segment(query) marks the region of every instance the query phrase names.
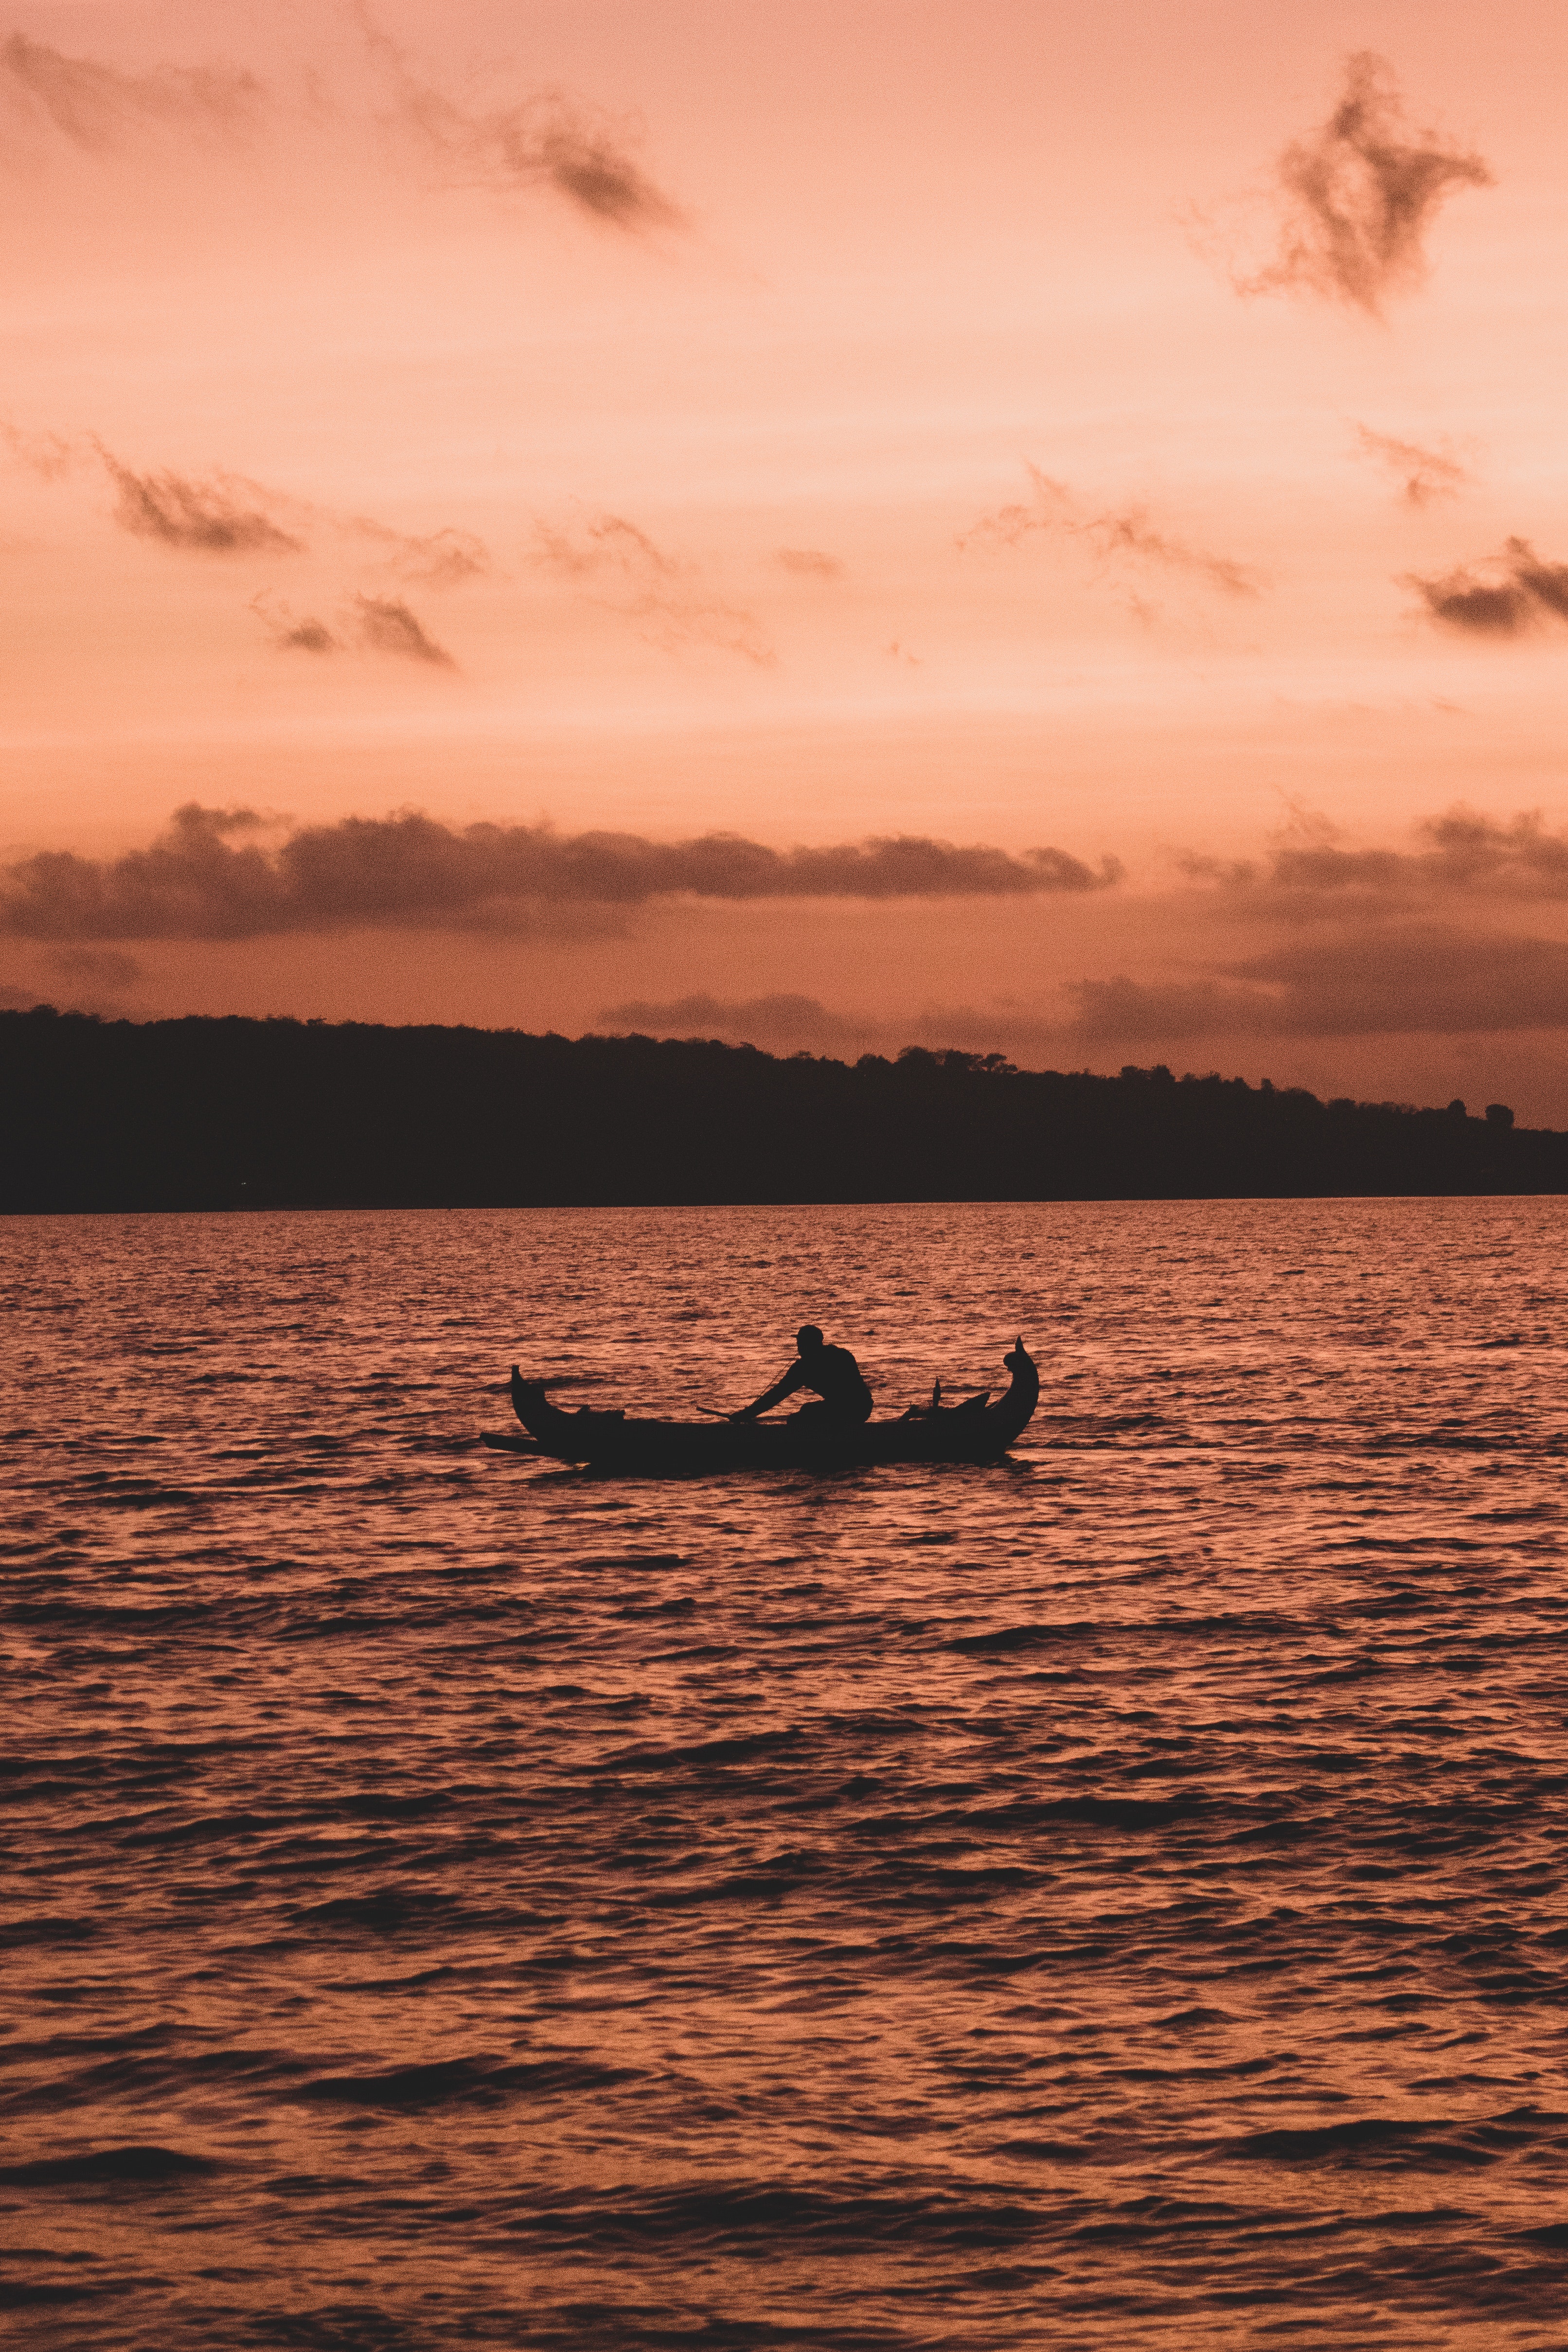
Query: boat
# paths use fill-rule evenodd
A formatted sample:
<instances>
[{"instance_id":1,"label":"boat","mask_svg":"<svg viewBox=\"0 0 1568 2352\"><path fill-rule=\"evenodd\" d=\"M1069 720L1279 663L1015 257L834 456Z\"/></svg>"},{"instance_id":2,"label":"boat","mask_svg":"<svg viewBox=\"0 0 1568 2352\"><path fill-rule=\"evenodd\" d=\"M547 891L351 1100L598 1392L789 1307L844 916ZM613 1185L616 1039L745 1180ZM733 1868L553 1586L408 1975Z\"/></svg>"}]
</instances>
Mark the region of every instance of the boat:
<instances>
[{"instance_id":1,"label":"boat","mask_svg":"<svg viewBox=\"0 0 1568 2352\"><path fill-rule=\"evenodd\" d=\"M623 1411L562 1410L548 1401L549 1381L526 1379L512 1366L510 1397L527 1437L487 1433L483 1441L496 1450L539 1455L597 1469L651 1473L792 1468L827 1469L888 1463L981 1464L998 1460L1016 1440L1036 1410L1039 1386L1037 1369L1020 1339L1004 1359L1011 1381L994 1403L986 1391L950 1406L942 1402L939 1382L930 1405L913 1407L898 1418L833 1426L808 1415L773 1422L719 1419L704 1423L631 1417Z\"/></svg>"}]
</instances>

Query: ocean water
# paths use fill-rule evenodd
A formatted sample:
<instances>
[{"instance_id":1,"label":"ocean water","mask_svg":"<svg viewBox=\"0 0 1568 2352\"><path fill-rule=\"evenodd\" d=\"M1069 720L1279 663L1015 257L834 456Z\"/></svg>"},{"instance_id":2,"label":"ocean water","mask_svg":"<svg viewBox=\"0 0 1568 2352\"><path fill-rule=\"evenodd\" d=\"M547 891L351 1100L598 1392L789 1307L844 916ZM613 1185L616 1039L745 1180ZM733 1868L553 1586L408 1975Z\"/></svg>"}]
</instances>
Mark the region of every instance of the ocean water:
<instances>
[{"instance_id":1,"label":"ocean water","mask_svg":"<svg viewBox=\"0 0 1568 2352\"><path fill-rule=\"evenodd\" d=\"M0 1229L6 1307L0 1958L0 2305L21 2347L1568 2347L1568 1743L1563 1482L1568 1454L1568 1203L1486 1200L10 1219ZM742 1402L782 1369L805 1317L857 1349L884 1410L992 1382L1018 1331L1042 1364L1042 1406L1013 1460L997 1466L622 1482L488 1452L510 1360L598 1400L666 1410Z\"/></svg>"}]
</instances>

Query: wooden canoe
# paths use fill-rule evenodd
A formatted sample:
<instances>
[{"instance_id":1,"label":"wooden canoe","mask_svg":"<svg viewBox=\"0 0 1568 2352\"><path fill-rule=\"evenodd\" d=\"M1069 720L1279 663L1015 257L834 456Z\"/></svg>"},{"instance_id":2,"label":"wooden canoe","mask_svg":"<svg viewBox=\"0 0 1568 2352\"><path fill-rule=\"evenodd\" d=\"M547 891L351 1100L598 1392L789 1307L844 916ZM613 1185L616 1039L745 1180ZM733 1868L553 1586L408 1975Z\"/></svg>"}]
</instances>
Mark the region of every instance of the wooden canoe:
<instances>
[{"instance_id":1,"label":"wooden canoe","mask_svg":"<svg viewBox=\"0 0 1568 2352\"><path fill-rule=\"evenodd\" d=\"M529 1440L490 1435L484 1441L499 1450L534 1453L569 1463L641 1473L776 1468L826 1469L882 1463L985 1463L1001 1457L1016 1439L1036 1410L1039 1385L1037 1367L1020 1339L1004 1360L1011 1377L1007 1391L993 1403L987 1393L953 1405L914 1408L900 1418L825 1429L810 1420L690 1422L633 1418L620 1412L563 1411L548 1402L547 1382L525 1380L513 1366L510 1395Z\"/></svg>"}]
</instances>

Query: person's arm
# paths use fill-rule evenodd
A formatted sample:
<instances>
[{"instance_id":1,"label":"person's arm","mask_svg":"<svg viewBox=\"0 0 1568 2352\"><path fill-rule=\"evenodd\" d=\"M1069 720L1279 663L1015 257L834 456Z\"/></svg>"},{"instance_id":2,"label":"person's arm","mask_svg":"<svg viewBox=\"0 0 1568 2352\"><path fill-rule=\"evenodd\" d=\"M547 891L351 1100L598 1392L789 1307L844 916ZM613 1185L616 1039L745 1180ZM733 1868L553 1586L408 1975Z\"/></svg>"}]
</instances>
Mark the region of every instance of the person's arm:
<instances>
[{"instance_id":1,"label":"person's arm","mask_svg":"<svg viewBox=\"0 0 1568 2352\"><path fill-rule=\"evenodd\" d=\"M780 1380L751 1404L731 1416L734 1420L752 1420L764 1412L801 1386L805 1377L804 1366L797 1360Z\"/></svg>"}]
</instances>

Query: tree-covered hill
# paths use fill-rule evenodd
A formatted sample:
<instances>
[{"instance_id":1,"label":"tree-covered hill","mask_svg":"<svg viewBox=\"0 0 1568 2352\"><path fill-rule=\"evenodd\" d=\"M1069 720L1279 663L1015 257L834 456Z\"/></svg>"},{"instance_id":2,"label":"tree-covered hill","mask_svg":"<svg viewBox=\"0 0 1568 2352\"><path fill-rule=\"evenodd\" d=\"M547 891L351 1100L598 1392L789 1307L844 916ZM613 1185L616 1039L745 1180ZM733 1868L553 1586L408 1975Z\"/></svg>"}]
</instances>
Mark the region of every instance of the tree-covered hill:
<instances>
[{"instance_id":1,"label":"tree-covered hill","mask_svg":"<svg viewBox=\"0 0 1568 2352\"><path fill-rule=\"evenodd\" d=\"M44 1008L0 1014L0 1211L19 1212L352 1205L468 1205L1430 1194L1568 1192L1568 1135L1519 1129L1500 1105L1485 1115L1334 1100L1232 1080L1128 1069L1117 1076L1017 1071L999 1057L918 1050L847 1064L713 1043L224 1018L112 1023Z\"/></svg>"}]
</instances>

